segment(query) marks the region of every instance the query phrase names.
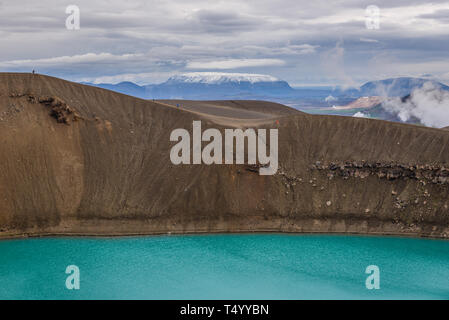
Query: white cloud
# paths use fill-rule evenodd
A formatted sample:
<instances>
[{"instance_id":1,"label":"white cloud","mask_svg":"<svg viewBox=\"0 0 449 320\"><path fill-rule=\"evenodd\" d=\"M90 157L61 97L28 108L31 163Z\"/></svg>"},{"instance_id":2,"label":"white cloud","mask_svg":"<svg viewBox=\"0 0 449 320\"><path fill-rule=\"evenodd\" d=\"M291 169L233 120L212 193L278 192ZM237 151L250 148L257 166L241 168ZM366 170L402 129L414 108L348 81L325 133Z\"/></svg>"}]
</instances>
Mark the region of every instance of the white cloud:
<instances>
[{"instance_id":1,"label":"white cloud","mask_svg":"<svg viewBox=\"0 0 449 320\"><path fill-rule=\"evenodd\" d=\"M362 118L367 118L371 117L369 115L362 112L358 112L354 114L353 117Z\"/></svg>"},{"instance_id":2,"label":"white cloud","mask_svg":"<svg viewBox=\"0 0 449 320\"><path fill-rule=\"evenodd\" d=\"M415 118L421 121L425 126L440 127L444 127L449 125L449 92L441 89L430 81L425 83L421 88L417 88L411 93L410 98L404 101L399 98L389 99L385 101L382 105L384 109L398 116L400 120L405 122Z\"/></svg>"},{"instance_id":3,"label":"white cloud","mask_svg":"<svg viewBox=\"0 0 449 320\"><path fill-rule=\"evenodd\" d=\"M93 53L87 53L87 54L68 56L53 57L49 58L35 59L13 60L8 61L0 62L0 67L12 67L17 66L24 67L28 67L57 66L61 66L66 65L83 63L108 62L114 62L125 61L133 59L142 57L142 54L128 54L116 55L109 53L101 53L97 54Z\"/></svg>"},{"instance_id":4,"label":"white cloud","mask_svg":"<svg viewBox=\"0 0 449 320\"><path fill-rule=\"evenodd\" d=\"M229 60L205 61L199 61L189 62L186 67L188 69L234 69L248 67L275 66L281 66L285 65L285 61L278 59L227 59Z\"/></svg>"},{"instance_id":5,"label":"white cloud","mask_svg":"<svg viewBox=\"0 0 449 320\"><path fill-rule=\"evenodd\" d=\"M322 66L326 74L331 78L336 78L340 82L343 89L345 89L353 87L357 87L357 84L347 72L345 69L345 59L344 61L345 54L345 50L342 41L338 41L335 47L323 53L322 58Z\"/></svg>"},{"instance_id":6,"label":"white cloud","mask_svg":"<svg viewBox=\"0 0 449 320\"><path fill-rule=\"evenodd\" d=\"M379 41L375 39L365 38L360 38L361 43L362 42L373 43L378 43Z\"/></svg>"},{"instance_id":7,"label":"white cloud","mask_svg":"<svg viewBox=\"0 0 449 320\"><path fill-rule=\"evenodd\" d=\"M76 81L83 82L88 82L96 84L103 83L110 83L114 84L127 81L133 82L140 85L147 85L145 84L164 82L168 78L173 75L173 72L147 72L145 73L136 73L120 74L108 76L94 77L83 77L75 79Z\"/></svg>"},{"instance_id":8,"label":"white cloud","mask_svg":"<svg viewBox=\"0 0 449 320\"><path fill-rule=\"evenodd\" d=\"M283 55L303 55L315 53L317 48L319 47L318 45L302 44L300 45L290 45L282 46L274 48L266 48L260 50L264 51L268 54Z\"/></svg>"},{"instance_id":9,"label":"white cloud","mask_svg":"<svg viewBox=\"0 0 449 320\"><path fill-rule=\"evenodd\" d=\"M337 98L336 98L331 95L330 95L325 98L325 102L332 102L337 100Z\"/></svg>"}]
</instances>

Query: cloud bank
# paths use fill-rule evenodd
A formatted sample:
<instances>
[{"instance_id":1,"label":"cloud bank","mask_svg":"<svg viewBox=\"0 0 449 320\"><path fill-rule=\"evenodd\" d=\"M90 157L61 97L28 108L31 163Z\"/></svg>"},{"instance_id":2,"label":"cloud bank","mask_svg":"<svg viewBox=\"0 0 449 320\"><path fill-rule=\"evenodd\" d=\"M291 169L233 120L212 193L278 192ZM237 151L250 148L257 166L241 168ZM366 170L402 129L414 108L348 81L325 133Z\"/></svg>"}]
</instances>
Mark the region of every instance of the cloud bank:
<instances>
[{"instance_id":1,"label":"cloud bank","mask_svg":"<svg viewBox=\"0 0 449 320\"><path fill-rule=\"evenodd\" d=\"M208 61L203 62L201 61L193 62L189 62L186 67L188 69L207 69L211 70L218 69L234 69L248 67L273 66L280 66L285 65L285 61L278 59L229 59L231 60Z\"/></svg>"},{"instance_id":2,"label":"cloud bank","mask_svg":"<svg viewBox=\"0 0 449 320\"><path fill-rule=\"evenodd\" d=\"M191 1L177 0L164 1L152 0L101 0L95 1L77 0L75 4L80 8L81 30L67 30L65 26L67 3L50 0L21 0L17 1L1 1L0 9L0 71L29 71L34 68L39 72L78 81L82 79L134 79L148 83L166 80L166 75L197 71L230 70L242 73L270 74L296 85L306 84L341 85L351 86L375 79L402 76L418 76L422 74L431 74L441 80L448 80L449 60L447 54L449 50L447 15L449 4L446 0L436 0L431 3L421 0L375 1L381 12L380 30L368 30L365 25L365 8L373 2L348 0L333 2L323 0L309 1L287 0L273 1L267 0L247 1L237 0L219 1L195 0Z\"/></svg>"},{"instance_id":3,"label":"cloud bank","mask_svg":"<svg viewBox=\"0 0 449 320\"><path fill-rule=\"evenodd\" d=\"M449 126L449 92L441 89L432 82L426 82L422 87L416 89L405 99L398 98L388 99L382 105L384 109L398 116L401 121L406 122L416 117L423 125L441 128L444 127Z\"/></svg>"}]
</instances>

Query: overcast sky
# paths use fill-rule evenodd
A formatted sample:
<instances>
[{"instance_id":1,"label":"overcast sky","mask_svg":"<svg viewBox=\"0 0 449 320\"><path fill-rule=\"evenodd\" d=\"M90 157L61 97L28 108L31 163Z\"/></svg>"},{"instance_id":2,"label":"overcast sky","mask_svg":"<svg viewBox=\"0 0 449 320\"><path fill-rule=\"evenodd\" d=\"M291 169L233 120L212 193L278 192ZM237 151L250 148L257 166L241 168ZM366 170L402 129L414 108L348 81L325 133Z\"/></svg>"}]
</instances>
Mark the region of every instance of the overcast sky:
<instances>
[{"instance_id":1,"label":"overcast sky","mask_svg":"<svg viewBox=\"0 0 449 320\"><path fill-rule=\"evenodd\" d=\"M74 0L67 3L59 0L0 0L0 71L28 71L35 69L39 72L75 81L116 82L127 80L142 84L163 82L171 75L188 72L203 71L235 72L269 74L287 81L293 85L336 85L355 86L370 80L401 76L432 77L449 84L449 1L382 0L378 1L264 0L230 0L220 1L206 0ZM80 8L80 30L66 29L66 8L70 3ZM366 25L366 8L375 4L380 10L379 29L368 29Z\"/></svg>"}]
</instances>

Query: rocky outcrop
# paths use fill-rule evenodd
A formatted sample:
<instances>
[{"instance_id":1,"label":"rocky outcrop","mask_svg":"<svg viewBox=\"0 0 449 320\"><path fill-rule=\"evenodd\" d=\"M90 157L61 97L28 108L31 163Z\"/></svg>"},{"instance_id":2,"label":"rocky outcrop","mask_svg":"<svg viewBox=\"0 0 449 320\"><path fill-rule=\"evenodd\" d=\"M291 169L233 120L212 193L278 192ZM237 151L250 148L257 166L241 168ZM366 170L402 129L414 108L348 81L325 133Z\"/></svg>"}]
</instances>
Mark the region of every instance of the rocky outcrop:
<instances>
[{"instance_id":1,"label":"rocky outcrop","mask_svg":"<svg viewBox=\"0 0 449 320\"><path fill-rule=\"evenodd\" d=\"M355 161L347 161L343 162L339 161L335 161L324 163L318 161L311 165L312 170L326 171L327 175L330 179L337 177L347 179L351 177L363 179L369 176L374 176L380 179L395 180L401 179L402 180L416 180L425 185L428 183L439 184L449 184L449 165L445 164L429 164L423 165L411 164L407 165L403 164L378 162L369 162L363 161L359 162Z\"/></svg>"},{"instance_id":2,"label":"rocky outcrop","mask_svg":"<svg viewBox=\"0 0 449 320\"><path fill-rule=\"evenodd\" d=\"M8 96L14 98L26 98L30 103L42 105L49 109L49 115L55 119L59 123L63 123L68 125L72 122L82 119L79 113L73 108L68 105L68 104L57 97L47 96L40 96L33 94L23 94L13 93Z\"/></svg>"}]
</instances>

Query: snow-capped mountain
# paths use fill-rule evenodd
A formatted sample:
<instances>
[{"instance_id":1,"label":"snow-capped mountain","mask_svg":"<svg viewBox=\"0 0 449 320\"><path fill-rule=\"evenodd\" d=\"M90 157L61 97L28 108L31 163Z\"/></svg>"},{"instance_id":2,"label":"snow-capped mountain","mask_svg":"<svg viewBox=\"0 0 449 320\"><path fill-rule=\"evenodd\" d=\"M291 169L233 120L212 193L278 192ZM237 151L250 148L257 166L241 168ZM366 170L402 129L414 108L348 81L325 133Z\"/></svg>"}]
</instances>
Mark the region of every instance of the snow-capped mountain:
<instances>
[{"instance_id":1,"label":"snow-capped mountain","mask_svg":"<svg viewBox=\"0 0 449 320\"><path fill-rule=\"evenodd\" d=\"M236 73L232 73L198 72L199 73L188 73L174 76L170 78L165 82L157 85L151 85L145 86L147 92L151 98L159 99L163 98L170 99L226 99L266 99L272 97L283 97L288 96L294 93L294 89L290 87L288 83L268 75Z\"/></svg>"},{"instance_id":2,"label":"snow-capped mountain","mask_svg":"<svg viewBox=\"0 0 449 320\"><path fill-rule=\"evenodd\" d=\"M286 98L291 96L296 92L288 83L272 76L259 74L233 73L199 72L194 73L187 73L173 76L163 83L141 86L128 82L124 82L116 84L98 84L84 83L146 99L194 99L201 100L224 99L248 99L271 100L275 98Z\"/></svg>"},{"instance_id":3,"label":"snow-capped mountain","mask_svg":"<svg viewBox=\"0 0 449 320\"><path fill-rule=\"evenodd\" d=\"M236 82L239 83L244 82L248 82L253 84L263 82L277 82L281 81L277 78L269 75L256 74L234 73L203 72L194 72L190 73L187 73L170 77L165 83L193 83L216 84L220 84L232 82Z\"/></svg>"}]
</instances>

